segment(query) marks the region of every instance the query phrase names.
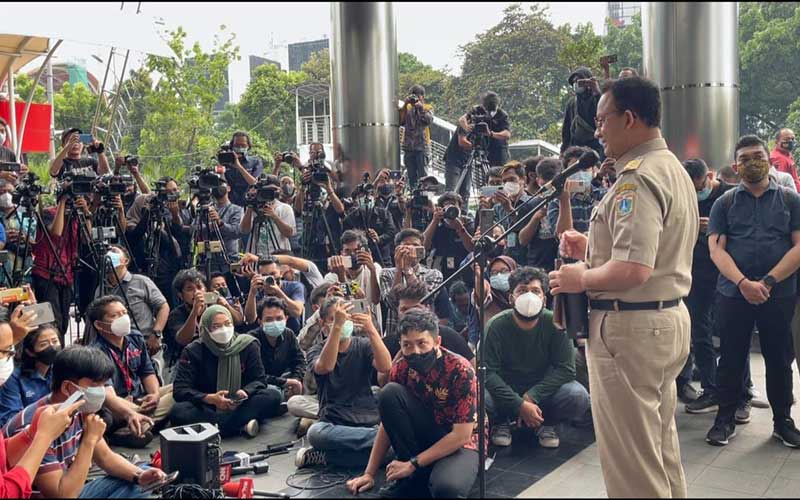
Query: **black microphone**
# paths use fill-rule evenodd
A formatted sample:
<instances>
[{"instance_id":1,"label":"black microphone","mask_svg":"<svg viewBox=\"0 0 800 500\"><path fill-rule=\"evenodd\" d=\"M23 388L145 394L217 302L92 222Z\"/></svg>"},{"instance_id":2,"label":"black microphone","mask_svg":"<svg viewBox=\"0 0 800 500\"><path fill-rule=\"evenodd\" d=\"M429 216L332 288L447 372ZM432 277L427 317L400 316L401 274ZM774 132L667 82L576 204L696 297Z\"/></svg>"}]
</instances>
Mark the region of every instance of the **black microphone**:
<instances>
[{"instance_id":1,"label":"black microphone","mask_svg":"<svg viewBox=\"0 0 800 500\"><path fill-rule=\"evenodd\" d=\"M543 185L539 190L537 194L552 188L561 189L568 178L577 172L594 166L598 164L600 160L599 155L593 150L588 150L581 155L576 161L554 177L551 181Z\"/></svg>"}]
</instances>

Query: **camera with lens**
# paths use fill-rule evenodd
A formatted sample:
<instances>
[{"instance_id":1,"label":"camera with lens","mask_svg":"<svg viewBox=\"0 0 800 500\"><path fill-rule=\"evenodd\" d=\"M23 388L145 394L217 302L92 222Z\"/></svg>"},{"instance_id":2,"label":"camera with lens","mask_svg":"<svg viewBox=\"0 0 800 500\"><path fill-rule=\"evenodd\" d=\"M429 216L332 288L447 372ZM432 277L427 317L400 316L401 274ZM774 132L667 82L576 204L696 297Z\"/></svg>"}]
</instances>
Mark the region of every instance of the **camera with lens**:
<instances>
[{"instance_id":1,"label":"camera with lens","mask_svg":"<svg viewBox=\"0 0 800 500\"><path fill-rule=\"evenodd\" d=\"M419 100L418 96L412 93L413 94L409 94L406 98L406 101L412 105L416 105L419 101Z\"/></svg>"},{"instance_id":2,"label":"camera with lens","mask_svg":"<svg viewBox=\"0 0 800 500\"><path fill-rule=\"evenodd\" d=\"M454 220L458 219L460 216L460 210L458 206L451 205L444 209L443 216L445 219Z\"/></svg>"},{"instance_id":3,"label":"camera with lens","mask_svg":"<svg viewBox=\"0 0 800 500\"><path fill-rule=\"evenodd\" d=\"M103 143L99 142L97 146L96 147L93 143L88 145L87 146L87 152L90 154L96 154L94 153L100 154L104 153L105 149Z\"/></svg>"},{"instance_id":4,"label":"camera with lens","mask_svg":"<svg viewBox=\"0 0 800 500\"><path fill-rule=\"evenodd\" d=\"M192 172L189 181L190 190L192 194L197 194L201 192L208 192L224 183L224 179L219 169L212 167L208 167L196 166Z\"/></svg>"},{"instance_id":5,"label":"camera with lens","mask_svg":"<svg viewBox=\"0 0 800 500\"><path fill-rule=\"evenodd\" d=\"M90 169L77 169L65 173L62 177L62 183L60 187L59 195L65 194L71 197L88 195L93 193L94 187L94 183L97 179L97 175Z\"/></svg>"},{"instance_id":6,"label":"camera with lens","mask_svg":"<svg viewBox=\"0 0 800 500\"><path fill-rule=\"evenodd\" d=\"M17 185L15 190L12 194L12 200L13 204L29 208L37 205L39 197L43 193L48 193L35 181L39 180L38 176L34 173L29 171L26 175L22 177Z\"/></svg>"},{"instance_id":7,"label":"camera with lens","mask_svg":"<svg viewBox=\"0 0 800 500\"><path fill-rule=\"evenodd\" d=\"M236 161L236 154L231 148L229 144L223 144L218 151L216 155L217 161L220 165L233 165Z\"/></svg>"},{"instance_id":8,"label":"camera with lens","mask_svg":"<svg viewBox=\"0 0 800 500\"><path fill-rule=\"evenodd\" d=\"M272 286L280 286L280 278L276 278L270 275L264 277L264 279L265 285Z\"/></svg>"},{"instance_id":9,"label":"camera with lens","mask_svg":"<svg viewBox=\"0 0 800 500\"><path fill-rule=\"evenodd\" d=\"M139 160L138 156L132 155L125 155L124 160L125 164L129 167L138 167L139 165Z\"/></svg>"},{"instance_id":10,"label":"camera with lens","mask_svg":"<svg viewBox=\"0 0 800 500\"><path fill-rule=\"evenodd\" d=\"M282 158L282 162L287 164L292 165L294 161L294 156L292 152L288 151L286 152L282 152L281 154Z\"/></svg>"},{"instance_id":11,"label":"camera with lens","mask_svg":"<svg viewBox=\"0 0 800 500\"><path fill-rule=\"evenodd\" d=\"M21 164L16 162L12 162L0 161L0 172L10 172L19 173L21 168Z\"/></svg>"},{"instance_id":12,"label":"camera with lens","mask_svg":"<svg viewBox=\"0 0 800 500\"><path fill-rule=\"evenodd\" d=\"M106 174L95 179L93 185L95 191L103 197L111 197L117 195L121 195L125 193L129 187L133 185L133 178L129 175L118 175Z\"/></svg>"},{"instance_id":13,"label":"camera with lens","mask_svg":"<svg viewBox=\"0 0 800 500\"><path fill-rule=\"evenodd\" d=\"M176 202L179 198L179 193L175 192L169 192L167 189L167 181L156 181L154 189L155 195L153 199L160 203Z\"/></svg>"},{"instance_id":14,"label":"camera with lens","mask_svg":"<svg viewBox=\"0 0 800 500\"><path fill-rule=\"evenodd\" d=\"M470 136L476 135L479 136L487 136L490 132L489 126L491 121L491 115L482 106L478 105L473 107L468 114L469 119L473 125L473 132Z\"/></svg>"},{"instance_id":15,"label":"camera with lens","mask_svg":"<svg viewBox=\"0 0 800 500\"><path fill-rule=\"evenodd\" d=\"M411 204L411 208L414 210L422 210L428 207L431 201L432 196L441 195L444 191L444 186L437 184L429 185L421 184L412 191Z\"/></svg>"},{"instance_id":16,"label":"camera with lens","mask_svg":"<svg viewBox=\"0 0 800 500\"><path fill-rule=\"evenodd\" d=\"M274 185L268 182L266 175L262 175L252 187L248 191L245 196L245 207L250 208L257 209L267 204L274 202L278 197L278 188Z\"/></svg>"}]
</instances>

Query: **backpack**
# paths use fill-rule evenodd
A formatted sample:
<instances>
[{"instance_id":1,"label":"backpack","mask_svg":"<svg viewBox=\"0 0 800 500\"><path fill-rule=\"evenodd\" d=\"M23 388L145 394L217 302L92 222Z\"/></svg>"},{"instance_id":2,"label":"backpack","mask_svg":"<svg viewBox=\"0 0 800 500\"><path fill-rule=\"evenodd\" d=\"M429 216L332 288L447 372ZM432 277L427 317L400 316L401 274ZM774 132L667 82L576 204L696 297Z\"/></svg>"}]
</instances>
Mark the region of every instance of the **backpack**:
<instances>
[{"instance_id":1,"label":"backpack","mask_svg":"<svg viewBox=\"0 0 800 500\"><path fill-rule=\"evenodd\" d=\"M594 140L595 128L592 124L588 123L578 112L577 103L577 98L574 98L571 102L572 110L573 112L571 126L570 124L571 143L578 145L589 144Z\"/></svg>"}]
</instances>

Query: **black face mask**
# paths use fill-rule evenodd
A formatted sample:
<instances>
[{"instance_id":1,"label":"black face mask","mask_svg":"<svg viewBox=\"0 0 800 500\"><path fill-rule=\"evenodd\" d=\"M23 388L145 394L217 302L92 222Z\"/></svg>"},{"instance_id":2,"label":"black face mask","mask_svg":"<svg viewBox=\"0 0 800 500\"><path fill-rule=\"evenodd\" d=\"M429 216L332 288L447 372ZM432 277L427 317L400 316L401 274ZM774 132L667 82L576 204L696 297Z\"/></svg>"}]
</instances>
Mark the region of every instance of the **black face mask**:
<instances>
[{"instance_id":1,"label":"black face mask","mask_svg":"<svg viewBox=\"0 0 800 500\"><path fill-rule=\"evenodd\" d=\"M432 369L436 361L437 357L436 349L434 349L424 354L413 354L405 357L410 368L421 374L426 374Z\"/></svg>"},{"instance_id":2,"label":"black face mask","mask_svg":"<svg viewBox=\"0 0 800 500\"><path fill-rule=\"evenodd\" d=\"M380 196L384 197L388 197L392 195L395 189L393 185L391 184L383 184L378 190Z\"/></svg>"},{"instance_id":3,"label":"black face mask","mask_svg":"<svg viewBox=\"0 0 800 500\"><path fill-rule=\"evenodd\" d=\"M37 361L49 366L52 365L56 356L60 351L60 349L56 349L54 346L50 346L45 349L37 353L35 359Z\"/></svg>"},{"instance_id":4,"label":"black face mask","mask_svg":"<svg viewBox=\"0 0 800 500\"><path fill-rule=\"evenodd\" d=\"M223 198L227 193L227 189L226 187L220 186L221 187L216 187L212 189L212 195L217 199Z\"/></svg>"}]
</instances>

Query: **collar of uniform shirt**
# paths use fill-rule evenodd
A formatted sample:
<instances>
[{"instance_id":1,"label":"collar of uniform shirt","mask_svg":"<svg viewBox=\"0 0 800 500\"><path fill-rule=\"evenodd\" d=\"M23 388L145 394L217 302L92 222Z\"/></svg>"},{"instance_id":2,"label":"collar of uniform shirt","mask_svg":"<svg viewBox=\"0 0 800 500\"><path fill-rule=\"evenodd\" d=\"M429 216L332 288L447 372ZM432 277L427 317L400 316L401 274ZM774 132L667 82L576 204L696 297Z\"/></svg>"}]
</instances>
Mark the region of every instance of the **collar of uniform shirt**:
<instances>
[{"instance_id":1,"label":"collar of uniform shirt","mask_svg":"<svg viewBox=\"0 0 800 500\"><path fill-rule=\"evenodd\" d=\"M617 175L620 175L626 164L630 161L638 157L650 152L662 149L667 149L666 141L662 138L658 138L644 142L624 153L621 157L617 159L614 166Z\"/></svg>"}]
</instances>

